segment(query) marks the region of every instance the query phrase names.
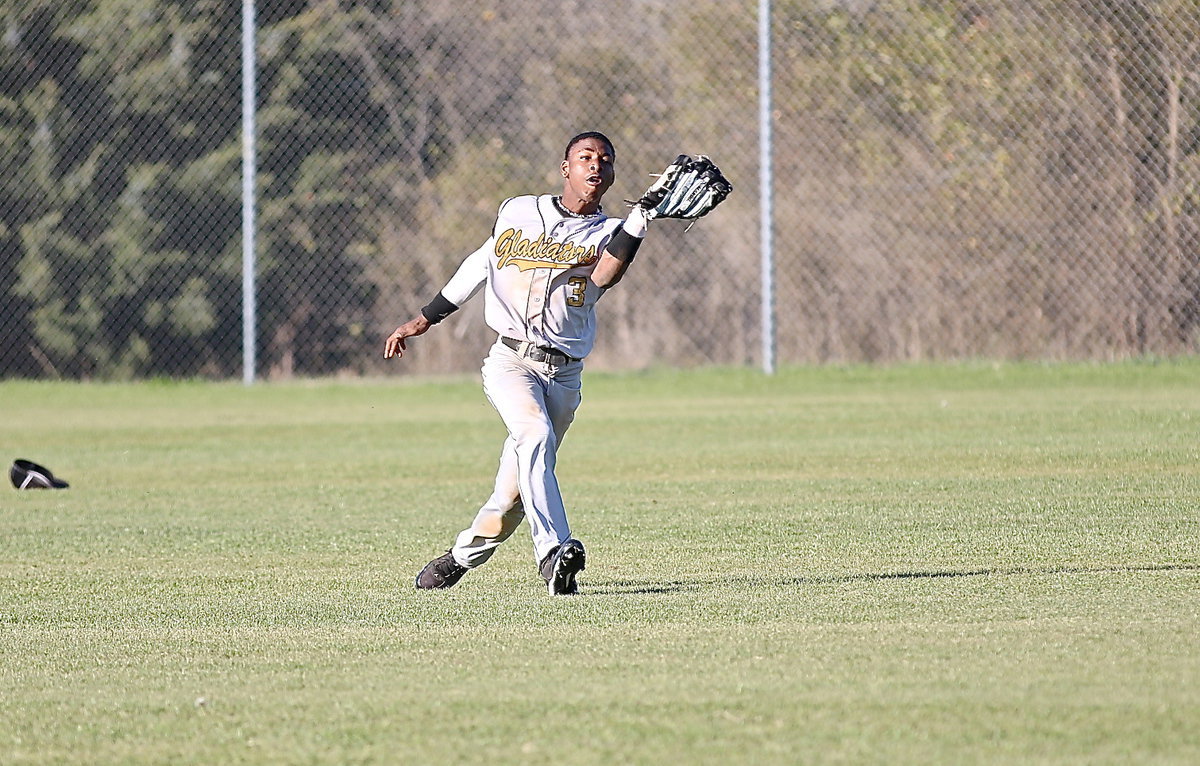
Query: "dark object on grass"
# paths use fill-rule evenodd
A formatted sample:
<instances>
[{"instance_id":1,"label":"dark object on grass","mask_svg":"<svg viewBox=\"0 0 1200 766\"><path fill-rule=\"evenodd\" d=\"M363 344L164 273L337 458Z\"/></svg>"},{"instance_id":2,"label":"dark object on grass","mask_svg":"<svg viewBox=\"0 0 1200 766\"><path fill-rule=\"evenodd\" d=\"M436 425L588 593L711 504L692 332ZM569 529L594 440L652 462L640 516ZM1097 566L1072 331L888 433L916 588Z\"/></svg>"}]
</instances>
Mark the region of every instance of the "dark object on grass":
<instances>
[{"instance_id":1,"label":"dark object on grass","mask_svg":"<svg viewBox=\"0 0 1200 766\"><path fill-rule=\"evenodd\" d=\"M29 460L17 459L11 467L9 473L13 486L19 489L63 489L69 486L67 482L54 476L50 470Z\"/></svg>"}]
</instances>

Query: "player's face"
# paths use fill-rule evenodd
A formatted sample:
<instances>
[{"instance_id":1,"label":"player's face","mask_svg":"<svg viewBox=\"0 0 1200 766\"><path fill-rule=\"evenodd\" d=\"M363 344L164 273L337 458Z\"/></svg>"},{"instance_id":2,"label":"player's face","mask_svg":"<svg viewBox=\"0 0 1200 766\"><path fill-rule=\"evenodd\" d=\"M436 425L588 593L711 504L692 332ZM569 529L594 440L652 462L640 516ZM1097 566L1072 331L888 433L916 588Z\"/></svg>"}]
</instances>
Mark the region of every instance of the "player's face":
<instances>
[{"instance_id":1,"label":"player's face","mask_svg":"<svg viewBox=\"0 0 1200 766\"><path fill-rule=\"evenodd\" d=\"M566 160L562 164L562 172L565 179L564 195L569 194L584 202L598 204L601 198L613 183L615 176L613 150L602 140L590 137L579 141L571 147Z\"/></svg>"}]
</instances>

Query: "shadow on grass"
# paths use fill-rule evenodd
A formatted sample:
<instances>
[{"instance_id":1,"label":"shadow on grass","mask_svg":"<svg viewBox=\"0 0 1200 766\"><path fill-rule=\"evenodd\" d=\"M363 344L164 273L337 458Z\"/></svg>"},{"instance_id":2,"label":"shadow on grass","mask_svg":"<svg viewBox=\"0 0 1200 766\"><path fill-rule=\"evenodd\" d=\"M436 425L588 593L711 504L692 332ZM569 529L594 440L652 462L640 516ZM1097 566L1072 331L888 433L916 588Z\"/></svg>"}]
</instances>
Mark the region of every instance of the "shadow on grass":
<instances>
[{"instance_id":1,"label":"shadow on grass","mask_svg":"<svg viewBox=\"0 0 1200 766\"><path fill-rule=\"evenodd\" d=\"M1173 571L1192 572L1200 571L1200 565L1188 564L1152 564L1142 565L1018 567L851 574L825 576L776 578L747 576L701 578L660 581L620 580L590 583L585 592L601 595L650 595L703 590L719 586L752 586L756 588L793 587L859 582L913 579L960 578L992 576L1169 572Z\"/></svg>"}]
</instances>

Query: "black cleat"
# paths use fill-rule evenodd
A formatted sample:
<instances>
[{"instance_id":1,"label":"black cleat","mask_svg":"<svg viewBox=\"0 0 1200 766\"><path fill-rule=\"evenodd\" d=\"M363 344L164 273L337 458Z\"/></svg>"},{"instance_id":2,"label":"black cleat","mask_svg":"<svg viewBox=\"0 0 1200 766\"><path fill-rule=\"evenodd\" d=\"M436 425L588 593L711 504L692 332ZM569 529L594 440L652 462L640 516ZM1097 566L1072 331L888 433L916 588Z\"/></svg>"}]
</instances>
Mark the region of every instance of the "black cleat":
<instances>
[{"instance_id":1,"label":"black cleat","mask_svg":"<svg viewBox=\"0 0 1200 766\"><path fill-rule=\"evenodd\" d=\"M551 550L544 559L540 567L542 578L547 581L549 595L577 595L576 573L585 569L586 556L583 544L574 538L568 540Z\"/></svg>"},{"instance_id":2,"label":"black cleat","mask_svg":"<svg viewBox=\"0 0 1200 766\"><path fill-rule=\"evenodd\" d=\"M446 553L430 561L421 571L416 578L415 584L417 589L446 589L455 585L469 569L461 565L454 559L451 552L447 551Z\"/></svg>"}]
</instances>

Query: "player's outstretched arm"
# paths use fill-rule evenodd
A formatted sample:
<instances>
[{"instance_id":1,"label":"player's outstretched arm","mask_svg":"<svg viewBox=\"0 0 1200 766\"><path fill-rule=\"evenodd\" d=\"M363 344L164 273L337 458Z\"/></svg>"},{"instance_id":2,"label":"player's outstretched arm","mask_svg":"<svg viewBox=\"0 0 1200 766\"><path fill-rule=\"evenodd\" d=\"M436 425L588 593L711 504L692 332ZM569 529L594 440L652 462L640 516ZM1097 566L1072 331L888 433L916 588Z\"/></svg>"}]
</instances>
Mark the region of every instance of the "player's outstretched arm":
<instances>
[{"instance_id":1,"label":"player's outstretched arm","mask_svg":"<svg viewBox=\"0 0 1200 766\"><path fill-rule=\"evenodd\" d=\"M406 339L424 334L433 324L421 314L414 318L397 328L387 339L385 343L384 358L402 357L406 348Z\"/></svg>"},{"instance_id":2,"label":"player's outstretched arm","mask_svg":"<svg viewBox=\"0 0 1200 766\"><path fill-rule=\"evenodd\" d=\"M492 240L490 237L484 244L465 259L447 285L421 311L419 315L396 329L385 341L384 358L402 357L406 347L406 339L424 334L435 324L439 323L477 293L486 280L487 268L487 255L492 249Z\"/></svg>"},{"instance_id":3,"label":"player's outstretched arm","mask_svg":"<svg viewBox=\"0 0 1200 766\"><path fill-rule=\"evenodd\" d=\"M592 281L599 287L603 289L611 288L619 282L629 268L630 261L622 261L605 250L591 276Z\"/></svg>"},{"instance_id":4,"label":"player's outstretched arm","mask_svg":"<svg viewBox=\"0 0 1200 766\"><path fill-rule=\"evenodd\" d=\"M649 220L643 207L634 206L631 210L624 224L612 237L591 276L592 281L601 288L607 289L618 283L628 269L647 232Z\"/></svg>"}]
</instances>

